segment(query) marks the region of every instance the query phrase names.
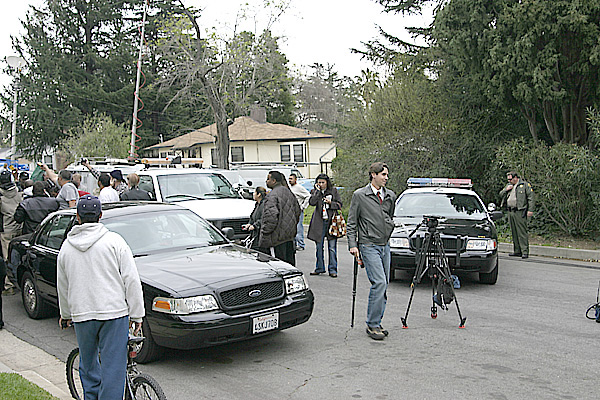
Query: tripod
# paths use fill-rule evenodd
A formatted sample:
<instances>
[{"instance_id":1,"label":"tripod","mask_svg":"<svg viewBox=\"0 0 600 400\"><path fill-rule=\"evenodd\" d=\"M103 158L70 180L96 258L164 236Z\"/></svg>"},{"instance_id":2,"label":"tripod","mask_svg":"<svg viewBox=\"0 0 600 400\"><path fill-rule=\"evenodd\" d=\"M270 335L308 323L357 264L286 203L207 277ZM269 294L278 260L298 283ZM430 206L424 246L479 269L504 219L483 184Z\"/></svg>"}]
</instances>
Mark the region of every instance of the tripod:
<instances>
[{"instance_id":1,"label":"tripod","mask_svg":"<svg viewBox=\"0 0 600 400\"><path fill-rule=\"evenodd\" d=\"M425 224L427 229L421 241L416 253L416 267L414 276L411 285L411 293L405 316L401 318L403 328L408 328L407 324L407 320L416 285L420 283L426 273L432 282L432 299L431 316L433 319L437 318L437 304L444 310L448 310L448 304L455 300L460 322L459 328L463 328L467 318L462 317L452 282L451 272L440 235L438 225L440 217L434 216L424 216L423 220L413 231L409 236L409 239L419 229Z\"/></svg>"}]
</instances>

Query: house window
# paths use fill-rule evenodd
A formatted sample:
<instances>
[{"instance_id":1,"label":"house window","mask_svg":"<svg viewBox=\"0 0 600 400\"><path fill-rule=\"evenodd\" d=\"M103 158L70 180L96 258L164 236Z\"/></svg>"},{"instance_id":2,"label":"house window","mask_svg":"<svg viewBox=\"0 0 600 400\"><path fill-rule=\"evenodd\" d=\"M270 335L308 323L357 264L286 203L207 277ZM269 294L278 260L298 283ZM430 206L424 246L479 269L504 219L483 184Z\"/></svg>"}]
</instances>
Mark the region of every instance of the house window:
<instances>
[{"instance_id":1,"label":"house window","mask_svg":"<svg viewBox=\"0 0 600 400\"><path fill-rule=\"evenodd\" d=\"M281 159L282 162L288 162L291 160L290 153L290 146L288 145L280 145L280 149Z\"/></svg>"},{"instance_id":2,"label":"house window","mask_svg":"<svg viewBox=\"0 0 600 400\"><path fill-rule=\"evenodd\" d=\"M244 150L243 146L240 146L236 147L231 147L231 161L234 162L243 162L244 160Z\"/></svg>"},{"instance_id":3,"label":"house window","mask_svg":"<svg viewBox=\"0 0 600 400\"><path fill-rule=\"evenodd\" d=\"M306 162L306 147L305 143L291 143L289 144L284 144L280 145L281 162Z\"/></svg>"},{"instance_id":4,"label":"house window","mask_svg":"<svg viewBox=\"0 0 600 400\"><path fill-rule=\"evenodd\" d=\"M215 148L211 148L211 164L214 165L218 165L217 160L217 149Z\"/></svg>"},{"instance_id":5,"label":"house window","mask_svg":"<svg viewBox=\"0 0 600 400\"><path fill-rule=\"evenodd\" d=\"M294 162L305 162L305 153L304 148L305 150L304 144L294 144L293 147L294 158Z\"/></svg>"}]
</instances>

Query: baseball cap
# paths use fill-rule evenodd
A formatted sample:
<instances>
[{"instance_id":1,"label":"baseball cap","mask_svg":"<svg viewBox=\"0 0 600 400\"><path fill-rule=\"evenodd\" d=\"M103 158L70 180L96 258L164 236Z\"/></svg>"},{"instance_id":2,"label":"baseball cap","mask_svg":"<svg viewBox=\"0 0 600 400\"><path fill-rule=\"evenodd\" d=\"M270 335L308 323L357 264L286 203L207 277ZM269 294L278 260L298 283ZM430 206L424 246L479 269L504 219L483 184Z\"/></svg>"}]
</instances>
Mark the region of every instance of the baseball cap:
<instances>
[{"instance_id":1,"label":"baseball cap","mask_svg":"<svg viewBox=\"0 0 600 400\"><path fill-rule=\"evenodd\" d=\"M12 181L12 174L7 170L3 170L0 174L0 184L4 184L8 183Z\"/></svg>"},{"instance_id":2,"label":"baseball cap","mask_svg":"<svg viewBox=\"0 0 600 400\"><path fill-rule=\"evenodd\" d=\"M82 217L87 217L94 218L99 216L102 212L101 201L97 197L90 195L84 195L78 200L77 205L77 214Z\"/></svg>"},{"instance_id":3,"label":"baseball cap","mask_svg":"<svg viewBox=\"0 0 600 400\"><path fill-rule=\"evenodd\" d=\"M110 174L111 177L115 179L123 181L123 176L120 170L113 170Z\"/></svg>"}]
</instances>

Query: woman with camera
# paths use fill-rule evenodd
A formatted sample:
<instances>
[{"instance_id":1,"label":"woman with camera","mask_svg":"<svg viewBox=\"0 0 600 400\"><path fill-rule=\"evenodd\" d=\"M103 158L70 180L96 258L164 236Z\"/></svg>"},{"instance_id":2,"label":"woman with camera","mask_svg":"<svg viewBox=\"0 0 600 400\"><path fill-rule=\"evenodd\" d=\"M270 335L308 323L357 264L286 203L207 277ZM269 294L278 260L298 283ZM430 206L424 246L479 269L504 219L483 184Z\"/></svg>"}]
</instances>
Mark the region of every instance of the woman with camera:
<instances>
[{"instance_id":1,"label":"woman with camera","mask_svg":"<svg viewBox=\"0 0 600 400\"><path fill-rule=\"evenodd\" d=\"M319 275L326 272L324 261L324 247L325 239L327 239L329 257L328 262L328 269L329 275L333 278L337 278L337 237L329 234L329 230L332 218L342 207L342 203L341 198L336 188L334 188L329 177L325 174L319 174L315 181L315 187L311 192L311 196L309 200L309 204L315 207L308 230L308 239L313 240L316 244L316 270L310 273L312 275Z\"/></svg>"},{"instance_id":2,"label":"woman with camera","mask_svg":"<svg viewBox=\"0 0 600 400\"><path fill-rule=\"evenodd\" d=\"M249 248L269 254L268 249L259 248L259 237L264 206L264 202L263 201L267 193L265 188L258 186L252 196L256 203L254 209L251 214L249 219L249 223L243 226L243 230L249 231L250 235L248 239L250 244Z\"/></svg>"}]
</instances>

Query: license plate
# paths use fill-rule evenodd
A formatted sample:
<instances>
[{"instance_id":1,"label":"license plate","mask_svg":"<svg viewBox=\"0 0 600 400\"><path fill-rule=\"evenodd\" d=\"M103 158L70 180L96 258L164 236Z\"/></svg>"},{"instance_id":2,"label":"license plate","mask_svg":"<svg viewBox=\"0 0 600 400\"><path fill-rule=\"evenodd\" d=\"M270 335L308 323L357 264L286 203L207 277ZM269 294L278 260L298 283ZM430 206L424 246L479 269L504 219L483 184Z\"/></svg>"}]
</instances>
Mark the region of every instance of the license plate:
<instances>
[{"instance_id":1,"label":"license plate","mask_svg":"<svg viewBox=\"0 0 600 400\"><path fill-rule=\"evenodd\" d=\"M271 330L278 328L279 318L279 312L274 313L260 316L252 318L253 325L253 329L252 333L256 334Z\"/></svg>"}]
</instances>

